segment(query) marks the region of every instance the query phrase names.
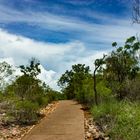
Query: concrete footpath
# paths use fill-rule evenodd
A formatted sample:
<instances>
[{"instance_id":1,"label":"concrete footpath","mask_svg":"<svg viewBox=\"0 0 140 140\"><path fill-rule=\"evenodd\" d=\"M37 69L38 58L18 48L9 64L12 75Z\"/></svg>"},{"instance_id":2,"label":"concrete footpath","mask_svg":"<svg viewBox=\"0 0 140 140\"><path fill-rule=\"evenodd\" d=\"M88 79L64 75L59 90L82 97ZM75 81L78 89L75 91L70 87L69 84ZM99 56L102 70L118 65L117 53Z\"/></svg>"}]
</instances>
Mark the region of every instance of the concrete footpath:
<instances>
[{"instance_id":1,"label":"concrete footpath","mask_svg":"<svg viewBox=\"0 0 140 140\"><path fill-rule=\"evenodd\" d=\"M59 104L56 109L52 114L50 114L45 118L26 135L22 140L83 140L85 139L84 128L84 114L82 110L81 109L81 105L80 105L73 101L69 100L64 100L66 101L60 101Z\"/></svg>"}]
</instances>

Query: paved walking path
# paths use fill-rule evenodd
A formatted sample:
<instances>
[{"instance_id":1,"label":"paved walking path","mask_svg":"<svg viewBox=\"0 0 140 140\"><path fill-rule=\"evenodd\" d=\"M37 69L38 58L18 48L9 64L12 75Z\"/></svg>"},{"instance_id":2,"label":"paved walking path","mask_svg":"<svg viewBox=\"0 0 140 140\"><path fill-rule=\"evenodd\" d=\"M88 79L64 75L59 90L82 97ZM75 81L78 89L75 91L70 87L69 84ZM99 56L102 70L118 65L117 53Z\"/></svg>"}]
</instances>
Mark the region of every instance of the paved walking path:
<instances>
[{"instance_id":1,"label":"paved walking path","mask_svg":"<svg viewBox=\"0 0 140 140\"><path fill-rule=\"evenodd\" d=\"M65 100L67 101L61 101L54 112L41 121L41 123L36 126L30 131L28 135L23 138L23 140L84 140L84 115L82 110L81 109L81 105L80 105L75 102L70 100L71 101Z\"/></svg>"}]
</instances>

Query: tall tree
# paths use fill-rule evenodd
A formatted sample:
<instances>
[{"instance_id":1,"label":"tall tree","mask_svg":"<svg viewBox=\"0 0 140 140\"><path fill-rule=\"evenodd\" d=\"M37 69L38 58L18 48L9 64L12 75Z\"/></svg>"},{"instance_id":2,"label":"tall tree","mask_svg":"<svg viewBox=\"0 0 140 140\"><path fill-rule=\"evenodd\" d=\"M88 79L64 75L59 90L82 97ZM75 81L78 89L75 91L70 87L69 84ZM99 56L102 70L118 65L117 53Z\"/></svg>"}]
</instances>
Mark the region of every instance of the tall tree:
<instances>
[{"instance_id":1,"label":"tall tree","mask_svg":"<svg viewBox=\"0 0 140 140\"><path fill-rule=\"evenodd\" d=\"M23 74L23 75L17 78L15 82L15 90L17 95L23 100L27 98L34 99L32 98L36 98L37 93L40 89L40 92L42 92L42 90L40 86L41 82L38 78L37 80L37 76L40 72L41 74L41 71L39 67L40 63L35 59L33 59L29 62L31 63L27 66L23 66L25 65L20 66L21 70L21 71Z\"/></svg>"},{"instance_id":2,"label":"tall tree","mask_svg":"<svg viewBox=\"0 0 140 140\"><path fill-rule=\"evenodd\" d=\"M79 95L81 98L81 100L84 100L84 93L82 93L82 89L83 81L90 75L89 73L89 69L88 65L86 68L85 64L76 64L78 65L73 65L71 70L69 71L67 70L60 78L58 82L58 85L62 87L63 91L65 91L67 93L67 97L70 98L74 98Z\"/></svg>"},{"instance_id":3,"label":"tall tree","mask_svg":"<svg viewBox=\"0 0 140 140\"><path fill-rule=\"evenodd\" d=\"M115 42L111 45L116 48L115 49L115 50L111 52L111 54L106 57L105 61L106 67L104 71L104 75L107 77L105 78L110 82L108 83L114 85L112 86L117 86L118 90L118 95L120 99L122 99L124 95L123 86L124 85L126 80L129 79L134 79L139 69L139 62L138 51L140 48L140 42L133 36L126 40L125 45L122 47L117 47L117 43Z\"/></svg>"},{"instance_id":4,"label":"tall tree","mask_svg":"<svg viewBox=\"0 0 140 140\"><path fill-rule=\"evenodd\" d=\"M6 83L6 78L9 82L10 79L8 78L13 74L14 70L12 69L11 64L10 66L7 62L3 61L5 62L1 62L0 65L0 87L2 90L5 86L7 82Z\"/></svg>"}]
</instances>

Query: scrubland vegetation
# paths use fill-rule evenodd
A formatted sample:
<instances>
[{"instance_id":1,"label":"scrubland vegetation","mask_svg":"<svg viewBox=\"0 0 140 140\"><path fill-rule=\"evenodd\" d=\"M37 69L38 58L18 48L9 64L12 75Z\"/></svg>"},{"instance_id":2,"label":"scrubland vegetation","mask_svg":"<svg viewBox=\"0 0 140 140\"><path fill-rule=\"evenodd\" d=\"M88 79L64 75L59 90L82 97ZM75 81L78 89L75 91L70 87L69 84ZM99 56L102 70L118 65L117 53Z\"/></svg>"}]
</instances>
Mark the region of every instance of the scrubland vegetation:
<instances>
[{"instance_id":1,"label":"scrubland vegetation","mask_svg":"<svg viewBox=\"0 0 140 140\"><path fill-rule=\"evenodd\" d=\"M140 43L135 36L128 38L122 47L118 47L117 42L111 43L114 48L111 52L103 56L103 58L95 60L94 65L95 66L94 73L91 73L90 68L84 64L77 64L72 66L71 70L67 70L59 79L58 84L62 89L62 93L55 91L48 86L37 78L37 76L41 71L39 67L40 63L36 59L32 59L29 65L25 66L23 64L20 68L22 75L17 77L11 78L12 80L8 79L8 77L13 75L14 71L10 65L5 62L0 63L0 82L0 109L1 107L0 113L5 115L0 118L2 123L10 124L11 123L26 124L30 124L34 123L41 117L39 113L40 108L44 107L49 103L55 100L66 99L74 99L83 104L87 106L93 117L96 123L104 133L108 136L113 140L138 140L140 136L140 80L139 57ZM6 82L7 78L9 83Z\"/></svg>"},{"instance_id":2,"label":"scrubland vegetation","mask_svg":"<svg viewBox=\"0 0 140 140\"><path fill-rule=\"evenodd\" d=\"M63 93L66 95L67 99L75 99L81 103L85 104L89 109L92 114L95 121L102 131L113 140L138 140L140 137L140 81L139 58L140 42L135 36L128 38L122 47L118 47L116 42L112 43L113 50L102 58L100 59L96 59L94 63L95 67L94 74L92 74L88 66L81 64L73 65L71 70L64 73L58 81L58 85L61 86Z\"/></svg>"},{"instance_id":3,"label":"scrubland vegetation","mask_svg":"<svg viewBox=\"0 0 140 140\"><path fill-rule=\"evenodd\" d=\"M48 86L37 78L37 75L42 72L41 71L39 67L40 63L35 59L31 59L29 66L23 66L25 65L20 66L20 69L23 74L20 76L16 77L10 81L11 77L8 77L13 75L14 70L12 68L8 63L4 62L0 63L0 74L1 72L0 79L1 83L0 100L0 121L3 125L15 123L16 124L32 124L38 121L38 119L42 117L43 116L40 116L39 110L44 107L49 103L56 100L62 99L63 95L58 92L53 90ZM8 82L5 80L9 78Z\"/></svg>"}]
</instances>

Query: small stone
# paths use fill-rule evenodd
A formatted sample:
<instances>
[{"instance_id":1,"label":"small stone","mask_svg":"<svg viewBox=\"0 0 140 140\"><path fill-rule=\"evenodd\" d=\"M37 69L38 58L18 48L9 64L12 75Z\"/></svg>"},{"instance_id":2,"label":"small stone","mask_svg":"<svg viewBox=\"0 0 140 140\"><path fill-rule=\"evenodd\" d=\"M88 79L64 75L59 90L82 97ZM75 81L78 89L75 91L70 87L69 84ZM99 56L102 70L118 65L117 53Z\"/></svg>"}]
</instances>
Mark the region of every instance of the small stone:
<instances>
[{"instance_id":1,"label":"small stone","mask_svg":"<svg viewBox=\"0 0 140 140\"><path fill-rule=\"evenodd\" d=\"M94 138L97 139L100 137L100 134L96 132L94 135Z\"/></svg>"},{"instance_id":2,"label":"small stone","mask_svg":"<svg viewBox=\"0 0 140 140\"><path fill-rule=\"evenodd\" d=\"M5 116L6 114L7 113L2 113L1 116Z\"/></svg>"},{"instance_id":3,"label":"small stone","mask_svg":"<svg viewBox=\"0 0 140 140\"><path fill-rule=\"evenodd\" d=\"M12 127L15 127L15 124L11 124Z\"/></svg>"},{"instance_id":4,"label":"small stone","mask_svg":"<svg viewBox=\"0 0 140 140\"><path fill-rule=\"evenodd\" d=\"M93 134L96 134L97 132L98 131L94 128L92 131Z\"/></svg>"},{"instance_id":5,"label":"small stone","mask_svg":"<svg viewBox=\"0 0 140 140\"><path fill-rule=\"evenodd\" d=\"M89 138L91 137L91 133L87 132L86 133L86 137Z\"/></svg>"},{"instance_id":6,"label":"small stone","mask_svg":"<svg viewBox=\"0 0 140 140\"><path fill-rule=\"evenodd\" d=\"M94 128L94 126L89 126L89 132L93 132Z\"/></svg>"},{"instance_id":7,"label":"small stone","mask_svg":"<svg viewBox=\"0 0 140 140\"><path fill-rule=\"evenodd\" d=\"M11 136L15 136L19 133L15 130L12 130L11 134L13 135Z\"/></svg>"},{"instance_id":8,"label":"small stone","mask_svg":"<svg viewBox=\"0 0 140 140\"><path fill-rule=\"evenodd\" d=\"M109 137L105 137L104 140L109 140Z\"/></svg>"}]
</instances>

